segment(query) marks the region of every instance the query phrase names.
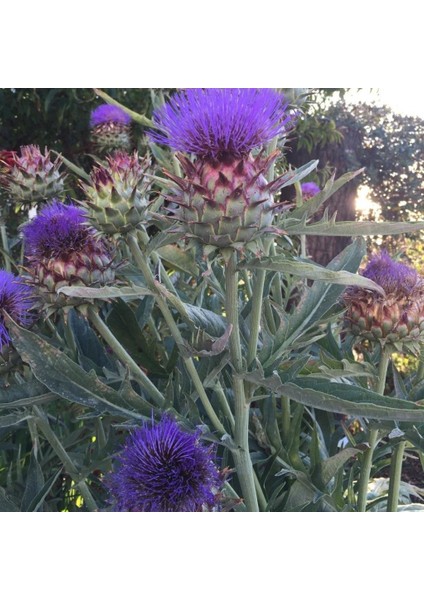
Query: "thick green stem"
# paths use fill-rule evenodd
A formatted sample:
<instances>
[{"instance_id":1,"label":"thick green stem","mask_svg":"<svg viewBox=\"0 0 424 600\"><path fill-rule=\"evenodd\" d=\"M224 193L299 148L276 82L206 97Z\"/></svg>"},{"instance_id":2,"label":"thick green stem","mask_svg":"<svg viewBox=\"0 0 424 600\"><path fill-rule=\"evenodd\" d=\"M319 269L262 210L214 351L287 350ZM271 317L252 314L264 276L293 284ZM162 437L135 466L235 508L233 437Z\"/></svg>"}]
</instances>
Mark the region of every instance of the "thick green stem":
<instances>
[{"instance_id":1,"label":"thick green stem","mask_svg":"<svg viewBox=\"0 0 424 600\"><path fill-rule=\"evenodd\" d=\"M150 255L152 259L155 266L159 268L160 276L166 288L176 295L177 293L175 288L168 274L165 269L159 256L156 252L151 252ZM141 242L144 246L148 246L149 238L146 232L142 230L138 230L138 237Z\"/></svg>"},{"instance_id":2,"label":"thick green stem","mask_svg":"<svg viewBox=\"0 0 424 600\"><path fill-rule=\"evenodd\" d=\"M0 216L0 230L3 250L3 254L5 265L5 269L10 272L12 271L12 266L10 258L10 252L7 233L6 226L3 220L3 216Z\"/></svg>"},{"instance_id":3,"label":"thick green stem","mask_svg":"<svg viewBox=\"0 0 424 600\"><path fill-rule=\"evenodd\" d=\"M233 453L236 468L244 500L248 511L255 512L259 511L258 501L255 486L254 472L249 450L249 414L250 404L246 399L243 378L243 364L239 325L237 255L233 248L226 264L226 300L225 305L227 321L233 326L230 338L230 352L231 360L235 373L233 379L233 390L235 402L235 419L234 438L237 447Z\"/></svg>"},{"instance_id":4,"label":"thick green stem","mask_svg":"<svg viewBox=\"0 0 424 600\"><path fill-rule=\"evenodd\" d=\"M164 406L166 402L165 398L152 382L115 337L107 325L100 317L96 310L91 305L88 309L88 315L91 322L104 340L110 347L116 355L124 364L128 366L132 374L141 386L160 407Z\"/></svg>"},{"instance_id":5,"label":"thick green stem","mask_svg":"<svg viewBox=\"0 0 424 600\"><path fill-rule=\"evenodd\" d=\"M88 486L85 481L81 480L81 476L73 462L57 437L51 428L46 417L38 407L34 406L33 410L36 416L36 424L59 458L68 474L75 482L75 485L79 490L89 511L99 511L98 507L94 499Z\"/></svg>"},{"instance_id":6,"label":"thick green stem","mask_svg":"<svg viewBox=\"0 0 424 600\"><path fill-rule=\"evenodd\" d=\"M167 304L158 291L155 281L145 257L139 248L137 240L133 235L129 234L127 240L130 249L137 265L140 269L150 290L154 292L156 301L158 305L174 339L178 346L184 347L184 341L171 312ZM198 374L192 358L183 356L183 360L204 408L213 425L218 432L223 435L226 431L215 412L205 390Z\"/></svg>"},{"instance_id":7,"label":"thick green stem","mask_svg":"<svg viewBox=\"0 0 424 600\"><path fill-rule=\"evenodd\" d=\"M303 204L303 196L300 182L296 182L294 185L296 192L296 206L300 208ZM300 258L307 258L307 248L306 235L301 233L300 238Z\"/></svg>"},{"instance_id":8,"label":"thick green stem","mask_svg":"<svg viewBox=\"0 0 424 600\"><path fill-rule=\"evenodd\" d=\"M284 444L287 444L289 439L291 418L291 406L290 399L283 396L281 399L281 436Z\"/></svg>"},{"instance_id":9,"label":"thick green stem","mask_svg":"<svg viewBox=\"0 0 424 600\"><path fill-rule=\"evenodd\" d=\"M358 499L358 512L366 512L368 485L372 466L373 454L376 446L378 442L379 432L377 428L372 428L369 433L369 447L364 453L359 482ZM384 394L387 372L391 356L391 351L387 348L382 348L381 357L379 367L377 384L376 388L376 392L382 395Z\"/></svg>"},{"instance_id":10,"label":"thick green stem","mask_svg":"<svg viewBox=\"0 0 424 600\"><path fill-rule=\"evenodd\" d=\"M256 357L262 313L263 301L263 295L266 272L266 269L261 269L255 275L252 293L252 308L250 316L250 333L247 356L247 367L250 368ZM264 253L267 257L272 241L274 240L270 239L265 242Z\"/></svg>"},{"instance_id":11,"label":"thick green stem","mask_svg":"<svg viewBox=\"0 0 424 600\"><path fill-rule=\"evenodd\" d=\"M403 458L406 444L406 441L400 441L394 448L391 460L390 477L387 507L387 512L397 512L399 501L399 495L401 479Z\"/></svg>"}]
</instances>

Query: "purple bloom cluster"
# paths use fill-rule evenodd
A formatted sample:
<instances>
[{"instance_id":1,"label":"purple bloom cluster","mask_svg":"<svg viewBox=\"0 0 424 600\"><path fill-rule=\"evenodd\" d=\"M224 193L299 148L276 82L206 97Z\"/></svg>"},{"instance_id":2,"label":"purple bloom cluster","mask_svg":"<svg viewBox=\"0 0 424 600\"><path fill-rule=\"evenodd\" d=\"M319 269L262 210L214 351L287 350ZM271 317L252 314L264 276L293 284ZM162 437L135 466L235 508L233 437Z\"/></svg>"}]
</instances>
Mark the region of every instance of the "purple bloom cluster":
<instances>
[{"instance_id":1,"label":"purple bloom cluster","mask_svg":"<svg viewBox=\"0 0 424 600\"><path fill-rule=\"evenodd\" d=\"M418 282L418 273L414 268L402 263L394 261L386 251L382 251L380 254L376 254L371 257L365 269L363 270L362 275L376 282L384 289L386 293L393 293L408 296L416 286Z\"/></svg>"},{"instance_id":2,"label":"purple bloom cluster","mask_svg":"<svg viewBox=\"0 0 424 600\"><path fill-rule=\"evenodd\" d=\"M160 132L149 132L150 139L155 142L168 145L175 150L191 153L204 158L220 158L226 155L238 157L248 154L250 150L267 142L284 131L291 117L286 112L287 104L283 95L271 89L208 88L204 89L190 89L177 93L162 107L154 112L153 120Z\"/></svg>"},{"instance_id":3,"label":"purple bloom cluster","mask_svg":"<svg viewBox=\"0 0 424 600\"><path fill-rule=\"evenodd\" d=\"M44 260L54 258L63 258L75 251L83 250L88 238L92 238L96 231L87 224L87 216L83 208L73 205L66 205L56 200L50 204L46 205L35 218L23 227L23 231L27 254L33 260Z\"/></svg>"},{"instance_id":4,"label":"purple bloom cluster","mask_svg":"<svg viewBox=\"0 0 424 600\"><path fill-rule=\"evenodd\" d=\"M120 455L120 466L116 472L109 476L108 486L116 501L116 509L121 512L193 512L200 511L204 505L211 507L215 504L215 494L221 482L219 473L213 461L214 448L203 446L199 441L199 433L184 432L169 416L164 416L159 423L147 424L133 432Z\"/></svg>"},{"instance_id":5,"label":"purple bloom cluster","mask_svg":"<svg viewBox=\"0 0 424 600\"><path fill-rule=\"evenodd\" d=\"M91 112L90 122L90 126L94 127L101 124L111 122L119 123L124 125L128 125L131 121L131 117L120 108L116 106L107 104L104 104L99 106Z\"/></svg>"},{"instance_id":6,"label":"purple bloom cluster","mask_svg":"<svg viewBox=\"0 0 424 600\"><path fill-rule=\"evenodd\" d=\"M24 327L28 327L35 321L35 314L31 312L34 307L35 301L32 288L24 284L22 279L6 271L0 270L0 352L4 345L10 343L10 337L4 319L4 313L6 313L15 321L20 325Z\"/></svg>"},{"instance_id":7,"label":"purple bloom cluster","mask_svg":"<svg viewBox=\"0 0 424 600\"><path fill-rule=\"evenodd\" d=\"M321 191L318 185L314 182L307 182L301 184L301 188L303 199L304 200L308 200L315 196L316 195Z\"/></svg>"}]
</instances>

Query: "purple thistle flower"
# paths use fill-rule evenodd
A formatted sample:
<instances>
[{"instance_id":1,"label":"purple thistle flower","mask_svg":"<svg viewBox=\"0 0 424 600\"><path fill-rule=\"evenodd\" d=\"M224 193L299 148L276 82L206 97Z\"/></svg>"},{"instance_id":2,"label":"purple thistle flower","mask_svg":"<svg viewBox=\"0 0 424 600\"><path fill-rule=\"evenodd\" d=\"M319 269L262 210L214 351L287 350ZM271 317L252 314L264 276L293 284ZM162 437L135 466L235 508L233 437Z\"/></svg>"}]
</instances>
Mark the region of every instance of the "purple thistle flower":
<instances>
[{"instance_id":1,"label":"purple thistle flower","mask_svg":"<svg viewBox=\"0 0 424 600\"><path fill-rule=\"evenodd\" d=\"M220 158L224 156L240 157L247 154L254 148L262 145L284 131L291 118L286 112L287 104L283 95L271 89L237 88L186 89L176 94L163 106L154 112L153 120L160 132L148 132L151 141L167 145L176 150L194 154L203 158Z\"/></svg>"},{"instance_id":2,"label":"purple thistle flower","mask_svg":"<svg viewBox=\"0 0 424 600\"><path fill-rule=\"evenodd\" d=\"M414 268L402 263L394 261L384 249L380 254L376 254L371 257L365 269L363 270L362 275L376 282L385 290L386 294L392 293L407 296L412 292L417 285L418 281L418 273Z\"/></svg>"},{"instance_id":3,"label":"purple thistle flower","mask_svg":"<svg viewBox=\"0 0 424 600\"><path fill-rule=\"evenodd\" d=\"M27 253L33 260L42 260L54 258L63 258L71 254L75 251L83 250L88 238L92 238L97 232L87 222L87 216L83 208L73 205L66 205L56 200L47 206L30 222L23 227L23 231Z\"/></svg>"},{"instance_id":4,"label":"purple thistle flower","mask_svg":"<svg viewBox=\"0 0 424 600\"><path fill-rule=\"evenodd\" d=\"M303 199L304 200L309 200L316 195L321 191L319 186L314 182L307 182L301 184L301 188Z\"/></svg>"},{"instance_id":5,"label":"purple thistle flower","mask_svg":"<svg viewBox=\"0 0 424 600\"><path fill-rule=\"evenodd\" d=\"M28 327L34 322L36 316L32 311L35 304L35 300L33 290L24 283L22 279L4 270L0 270L0 350L11 341L4 319L4 314L6 313L21 326Z\"/></svg>"},{"instance_id":6,"label":"purple thistle flower","mask_svg":"<svg viewBox=\"0 0 424 600\"><path fill-rule=\"evenodd\" d=\"M131 117L120 108L116 106L107 104L104 104L99 106L91 112L90 123L90 127L94 127L101 124L110 122L119 123L125 125L129 125L131 121Z\"/></svg>"},{"instance_id":7,"label":"purple thistle flower","mask_svg":"<svg viewBox=\"0 0 424 600\"><path fill-rule=\"evenodd\" d=\"M199 433L184 432L169 416L165 416L159 423L146 424L134 431L122 450L119 469L109 476L108 486L116 501L116 509L121 512L192 512L201 511L204 506L212 507L216 502L215 496L221 483L220 475L213 461L214 449L203 446L199 441Z\"/></svg>"}]
</instances>

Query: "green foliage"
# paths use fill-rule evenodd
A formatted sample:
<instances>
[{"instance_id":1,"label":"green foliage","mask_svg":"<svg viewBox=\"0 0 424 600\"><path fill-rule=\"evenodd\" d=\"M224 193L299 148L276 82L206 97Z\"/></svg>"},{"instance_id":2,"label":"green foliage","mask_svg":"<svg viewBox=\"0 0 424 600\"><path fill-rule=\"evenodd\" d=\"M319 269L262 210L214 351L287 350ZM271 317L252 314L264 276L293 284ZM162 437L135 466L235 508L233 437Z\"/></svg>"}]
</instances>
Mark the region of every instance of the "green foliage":
<instances>
[{"instance_id":1,"label":"green foliage","mask_svg":"<svg viewBox=\"0 0 424 600\"><path fill-rule=\"evenodd\" d=\"M424 454L424 388L422 373L390 366L384 394L378 387L382 348L353 339L346 331L342 296L345 286L361 286L382 293L381 287L357 273L366 251L364 236L419 231L423 223L334 221L326 212L317 221L313 220L331 197L363 171L356 170L328 180L321 193L305 204L280 212L273 220L276 227L238 253L229 248L219 251L187 243L174 229L167 213L173 186L166 173L179 169L171 151L152 147L154 184L151 208L135 237L108 238L119 264L116 283L99 288L71 285L61 289L61 296L81 300L79 308L46 314L28 331L2 312L19 358L13 366L5 362L0 381L0 510L28 512L110 510L104 479L114 467L117 452L131 429L168 411L187 429L201 428L203 441L216 444L220 468L233 472L225 487L223 506L235 511L249 508L238 436L241 420L246 428L243 452L249 453L261 511L356 511L370 428L378 427L380 434L370 476L374 477L389 464L391 452L401 438L422 461ZM44 144L66 155L65 168L70 175L72 196L79 195L77 179L93 157L84 157L89 111L100 102L92 90L0 90L0 105L9 107L1 113L1 145L10 149L24 143ZM299 239L306 235L350 236L355 232L355 239L324 268L301 255ZM152 107L161 101L161 93L153 90L105 90L113 98L138 114L150 116ZM306 118L298 128L305 146L340 142L339 132L317 115L306 130ZM286 187L297 185L317 167L314 160L300 168L287 170L284 155L275 167ZM390 130L386 120L378 144L368 152L383 185L381 150L388 151L385 131L401 136L399 129ZM12 257L22 266L20 238L8 229ZM140 153L148 152L140 118L138 126ZM375 140L370 118L369 139ZM402 154L401 140L393 151ZM378 508L381 497L368 506Z\"/></svg>"}]
</instances>

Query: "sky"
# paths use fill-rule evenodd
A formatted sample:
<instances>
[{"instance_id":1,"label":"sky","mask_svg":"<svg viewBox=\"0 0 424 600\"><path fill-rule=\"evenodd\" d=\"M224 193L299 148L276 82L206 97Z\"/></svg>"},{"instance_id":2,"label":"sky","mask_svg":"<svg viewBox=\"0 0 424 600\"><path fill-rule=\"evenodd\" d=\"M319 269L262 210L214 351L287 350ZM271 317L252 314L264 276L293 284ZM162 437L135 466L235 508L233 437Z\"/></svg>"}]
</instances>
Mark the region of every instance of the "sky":
<instances>
[{"instance_id":1,"label":"sky","mask_svg":"<svg viewBox=\"0 0 424 600\"><path fill-rule=\"evenodd\" d=\"M352 88L347 97L353 101L359 101L370 102L375 101L379 104L386 104L391 107L394 111L403 115L418 116L424 119L424 103L421 94L407 86L400 85L396 87L372 88L361 88L363 89Z\"/></svg>"}]
</instances>

